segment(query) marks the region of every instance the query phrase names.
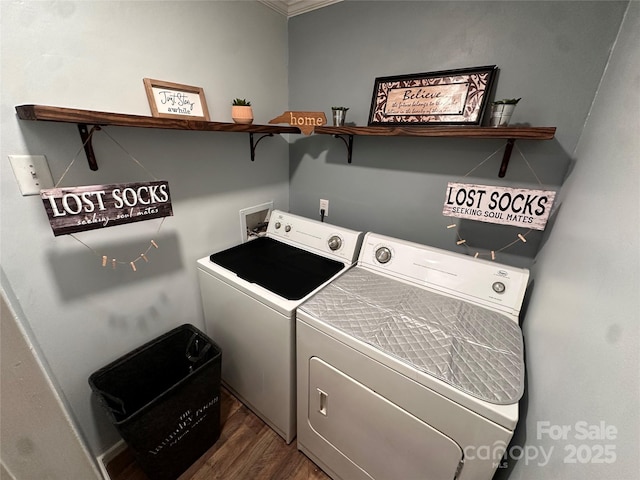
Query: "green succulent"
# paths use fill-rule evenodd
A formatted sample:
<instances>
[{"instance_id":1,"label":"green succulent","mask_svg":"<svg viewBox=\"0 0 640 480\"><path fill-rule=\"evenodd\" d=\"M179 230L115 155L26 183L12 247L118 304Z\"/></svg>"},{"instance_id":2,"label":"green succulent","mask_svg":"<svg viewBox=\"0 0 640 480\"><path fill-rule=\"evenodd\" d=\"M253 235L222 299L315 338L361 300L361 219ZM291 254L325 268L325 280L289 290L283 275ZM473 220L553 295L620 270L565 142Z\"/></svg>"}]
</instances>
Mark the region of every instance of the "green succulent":
<instances>
[{"instance_id":1,"label":"green succulent","mask_svg":"<svg viewBox=\"0 0 640 480\"><path fill-rule=\"evenodd\" d=\"M514 99L503 99L492 102L494 105L503 104L511 104L515 105L516 104L520 101L521 98L516 98L518 99L512 98Z\"/></svg>"},{"instance_id":2,"label":"green succulent","mask_svg":"<svg viewBox=\"0 0 640 480\"><path fill-rule=\"evenodd\" d=\"M251 106L251 102L244 99L237 98L233 100L232 105L235 106Z\"/></svg>"}]
</instances>

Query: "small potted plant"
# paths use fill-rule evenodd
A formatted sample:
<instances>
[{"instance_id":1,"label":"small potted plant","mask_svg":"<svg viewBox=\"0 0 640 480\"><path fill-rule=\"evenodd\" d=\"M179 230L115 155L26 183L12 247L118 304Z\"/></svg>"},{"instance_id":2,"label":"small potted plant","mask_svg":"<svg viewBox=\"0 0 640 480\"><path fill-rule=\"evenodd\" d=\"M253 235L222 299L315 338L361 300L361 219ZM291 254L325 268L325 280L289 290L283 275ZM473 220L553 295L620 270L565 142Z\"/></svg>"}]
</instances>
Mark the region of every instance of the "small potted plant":
<instances>
[{"instance_id":1,"label":"small potted plant","mask_svg":"<svg viewBox=\"0 0 640 480\"><path fill-rule=\"evenodd\" d=\"M497 127L507 127L515 107L521 98L513 98L511 99L503 99L495 101L491 103L491 109L490 126Z\"/></svg>"},{"instance_id":2,"label":"small potted plant","mask_svg":"<svg viewBox=\"0 0 640 480\"><path fill-rule=\"evenodd\" d=\"M346 112L350 108L342 106L334 106L336 107L331 107L332 109L333 126L344 126L346 116Z\"/></svg>"},{"instance_id":3,"label":"small potted plant","mask_svg":"<svg viewBox=\"0 0 640 480\"><path fill-rule=\"evenodd\" d=\"M232 103L232 109L231 114L232 118L235 123L244 124L251 124L253 121L253 114L251 104L251 102L245 99L235 98Z\"/></svg>"}]
</instances>

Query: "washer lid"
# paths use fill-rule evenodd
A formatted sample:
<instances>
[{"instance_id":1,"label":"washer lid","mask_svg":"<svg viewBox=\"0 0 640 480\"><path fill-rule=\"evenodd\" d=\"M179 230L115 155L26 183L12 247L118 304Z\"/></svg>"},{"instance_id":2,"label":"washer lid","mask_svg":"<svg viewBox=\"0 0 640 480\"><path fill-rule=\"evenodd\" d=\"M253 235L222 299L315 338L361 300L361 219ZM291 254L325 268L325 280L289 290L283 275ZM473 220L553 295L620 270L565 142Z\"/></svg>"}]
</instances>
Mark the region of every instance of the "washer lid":
<instances>
[{"instance_id":1,"label":"washer lid","mask_svg":"<svg viewBox=\"0 0 640 480\"><path fill-rule=\"evenodd\" d=\"M247 282L254 283L289 300L299 300L330 279L346 267L343 263L312 253L267 237L261 237L251 241L211 255L210 260L214 263L229 270Z\"/></svg>"}]
</instances>

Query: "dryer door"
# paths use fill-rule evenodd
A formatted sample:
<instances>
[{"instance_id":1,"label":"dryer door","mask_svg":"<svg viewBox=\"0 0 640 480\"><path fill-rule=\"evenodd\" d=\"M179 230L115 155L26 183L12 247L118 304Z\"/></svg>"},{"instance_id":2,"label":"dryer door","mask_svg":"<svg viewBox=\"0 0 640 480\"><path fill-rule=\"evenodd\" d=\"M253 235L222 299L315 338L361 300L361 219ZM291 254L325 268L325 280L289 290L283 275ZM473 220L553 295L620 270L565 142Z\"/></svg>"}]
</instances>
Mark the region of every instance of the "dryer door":
<instances>
[{"instance_id":1,"label":"dryer door","mask_svg":"<svg viewBox=\"0 0 640 480\"><path fill-rule=\"evenodd\" d=\"M311 426L333 449L335 462L325 460L332 469L344 479L362 478L363 470L369 477L379 480L416 479L453 480L464 455L459 445L451 439L414 416L317 357L310 360L308 418ZM347 462L335 455L345 457L351 462Z\"/></svg>"}]
</instances>

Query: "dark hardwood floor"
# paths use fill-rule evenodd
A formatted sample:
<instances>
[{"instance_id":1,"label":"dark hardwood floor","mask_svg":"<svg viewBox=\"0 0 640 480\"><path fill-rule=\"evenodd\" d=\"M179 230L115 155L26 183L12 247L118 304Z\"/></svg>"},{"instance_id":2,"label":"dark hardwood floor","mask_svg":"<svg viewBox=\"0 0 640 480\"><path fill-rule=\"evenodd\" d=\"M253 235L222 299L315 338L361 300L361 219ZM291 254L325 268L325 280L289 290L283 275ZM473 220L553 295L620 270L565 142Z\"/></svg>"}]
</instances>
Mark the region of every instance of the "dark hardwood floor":
<instances>
[{"instance_id":1,"label":"dark hardwood floor","mask_svg":"<svg viewBox=\"0 0 640 480\"><path fill-rule=\"evenodd\" d=\"M221 396L221 432L219 440L193 465L178 480L329 480L329 477L303 454L297 450L295 440L289 445L260 419L222 387ZM137 466L132 454L128 449L107 464L107 470L112 480L149 480L142 470Z\"/></svg>"}]
</instances>

